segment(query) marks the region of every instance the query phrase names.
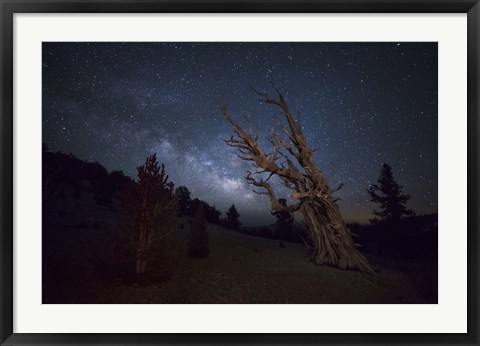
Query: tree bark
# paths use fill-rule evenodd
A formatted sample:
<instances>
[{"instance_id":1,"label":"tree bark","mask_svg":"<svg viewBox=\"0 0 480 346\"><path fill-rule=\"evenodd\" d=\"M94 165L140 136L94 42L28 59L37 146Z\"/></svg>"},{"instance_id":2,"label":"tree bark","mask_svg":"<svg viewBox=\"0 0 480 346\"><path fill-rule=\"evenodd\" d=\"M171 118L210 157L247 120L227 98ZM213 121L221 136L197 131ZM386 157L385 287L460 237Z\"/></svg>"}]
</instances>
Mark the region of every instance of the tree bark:
<instances>
[{"instance_id":1,"label":"tree bark","mask_svg":"<svg viewBox=\"0 0 480 346\"><path fill-rule=\"evenodd\" d=\"M311 238L314 243L314 249L312 255L312 261L318 265L325 265L337 267L343 270L350 269L357 269L368 276L372 276L374 272L367 260L356 248L349 230L344 223L342 218L336 207L327 207L322 210L317 206L306 204L302 211L308 225Z\"/></svg>"},{"instance_id":2,"label":"tree bark","mask_svg":"<svg viewBox=\"0 0 480 346\"><path fill-rule=\"evenodd\" d=\"M352 238L350 231L345 223L333 196L332 192L329 188L327 182L322 173L318 171L317 174L318 180L315 185L323 187L319 190L324 191L312 200L307 200L302 203L300 209L307 223L310 236L314 246L311 258L313 262L318 265L325 265L337 267L343 270L358 270L369 277L373 277L375 272L365 257L358 250ZM300 185L296 195L310 196Z\"/></svg>"}]
</instances>

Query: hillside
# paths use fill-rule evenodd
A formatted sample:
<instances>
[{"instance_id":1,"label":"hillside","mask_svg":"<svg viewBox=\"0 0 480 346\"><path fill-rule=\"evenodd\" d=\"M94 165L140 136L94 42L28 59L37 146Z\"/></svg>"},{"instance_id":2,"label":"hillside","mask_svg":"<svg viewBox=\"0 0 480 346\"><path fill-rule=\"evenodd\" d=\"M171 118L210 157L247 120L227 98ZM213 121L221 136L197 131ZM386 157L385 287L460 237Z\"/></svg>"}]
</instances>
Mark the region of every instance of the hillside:
<instances>
[{"instance_id":1,"label":"hillside","mask_svg":"<svg viewBox=\"0 0 480 346\"><path fill-rule=\"evenodd\" d=\"M210 238L210 256L205 259L188 258L186 254L186 239L190 227L189 218L177 218L175 238L170 243L169 253L162 263L155 264L149 277L137 278L128 272L128 244L121 226L123 216L118 206L119 201L114 198L111 207L99 207L92 192L83 192L81 197L75 198L75 190L67 188L60 197L51 200L44 212L47 216L44 223L44 281L43 303L310 303L436 303L436 278L432 273L436 273L436 264L423 261L391 260L369 255L370 260L379 268L377 283L370 282L358 272L347 272L332 268L315 266L308 262L308 250L303 244L287 243L285 248L279 248L278 241L242 234L210 223L208 227Z\"/></svg>"},{"instance_id":2,"label":"hillside","mask_svg":"<svg viewBox=\"0 0 480 346\"><path fill-rule=\"evenodd\" d=\"M128 221L121 197L122 186L134 182L120 172L108 173L100 164L81 161L70 155L59 153L44 153L42 240L42 300L44 304L64 303L248 303L327 303L331 304L354 303L437 303L437 291L436 236L436 218L422 217L406 221L406 226L394 233L358 225L350 226L359 235L358 242L364 245L364 253L377 270L376 282L368 281L361 273L314 265L309 260L309 250L304 244L285 242L286 247L279 247L278 240L264 238L275 236L273 227L241 229L242 232L260 232L253 235L238 232L212 223L208 223L210 253L208 258L191 258L187 256L187 240L194 217L171 215L175 220L170 237L159 242L158 257L149 264L150 271L142 275L135 274L131 235L125 226Z\"/></svg>"},{"instance_id":3,"label":"hillside","mask_svg":"<svg viewBox=\"0 0 480 346\"><path fill-rule=\"evenodd\" d=\"M433 266L426 263L385 261L379 258L371 257L372 261L380 267L377 284L370 282L358 272L347 272L332 268L314 266L308 260L308 253L303 245L290 243L284 248L278 247L278 241L255 237L242 234L210 224L209 228L211 253L207 259L195 259L184 256L185 251L180 251L176 264L176 269L171 279L165 282L153 282L145 286L118 279L115 284L100 285L102 292L97 298L103 303L228 303L273 304L294 303L298 304L313 303L319 304L364 303L427 303L429 299L422 290L426 282L419 282L411 272L422 270L418 266L428 267ZM178 231L186 234L186 229Z\"/></svg>"}]
</instances>

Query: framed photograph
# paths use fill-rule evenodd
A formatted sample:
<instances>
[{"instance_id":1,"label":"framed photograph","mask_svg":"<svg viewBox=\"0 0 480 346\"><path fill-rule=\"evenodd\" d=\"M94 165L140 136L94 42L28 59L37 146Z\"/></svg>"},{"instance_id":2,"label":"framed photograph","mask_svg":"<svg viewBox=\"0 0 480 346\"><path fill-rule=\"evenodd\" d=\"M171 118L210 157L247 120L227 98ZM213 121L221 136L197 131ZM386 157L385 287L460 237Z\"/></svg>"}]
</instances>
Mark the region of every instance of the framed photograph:
<instances>
[{"instance_id":1,"label":"framed photograph","mask_svg":"<svg viewBox=\"0 0 480 346\"><path fill-rule=\"evenodd\" d=\"M432 2L402 1L225 2L107 1L2 1L1 96L2 103L1 208L1 339L2 345L43 344L226 344L421 344L478 345L478 185L479 1Z\"/></svg>"}]
</instances>

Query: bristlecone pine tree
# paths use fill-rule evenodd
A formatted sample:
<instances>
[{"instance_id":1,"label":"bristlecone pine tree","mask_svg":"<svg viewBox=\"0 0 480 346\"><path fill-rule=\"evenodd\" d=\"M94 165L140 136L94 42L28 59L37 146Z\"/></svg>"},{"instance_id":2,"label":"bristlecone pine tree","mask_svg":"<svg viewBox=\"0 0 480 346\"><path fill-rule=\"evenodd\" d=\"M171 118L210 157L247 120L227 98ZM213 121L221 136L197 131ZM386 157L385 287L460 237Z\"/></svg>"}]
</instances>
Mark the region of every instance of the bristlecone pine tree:
<instances>
[{"instance_id":1,"label":"bristlecone pine tree","mask_svg":"<svg viewBox=\"0 0 480 346\"><path fill-rule=\"evenodd\" d=\"M373 213L376 217L370 220L373 223L385 222L394 223L400 220L405 216L409 216L414 214L412 210L406 208L406 203L411 197L407 194L402 193L402 187L394 179L391 167L388 164L384 163L378 181L379 185L373 183L367 190L371 198L371 201L380 204L381 211L374 210Z\"/></svg>"},{"instance_id":2,"label":"bristlecone pine tree","mask_svg":"<svg viewBox=\"0 0 480 346\"><path fill-rule=\"evenodd\" d=\"M158 258L156 243L166 238L172 230L173 215L177 209L177 202L173 195L173 190L174 184L168 181L168 176L165 172L164 165L159 166L155 153L146 159L145 164L137 167L138 175L138 183L134 185L127 193L126 203L132 216L132 222L130 226L130 230L134 246L135 253L136 273L141 274L145 273L147 269L147 263Z\"/></svg>"},{"instance_id":3,"label":"bristlecone pine tree","mask_svg":"<svg viewBox=\"0 0 480 346\"><path fill-rule=\"evenodd\" d=\"M255 193L266 195L270 198L272 212L287 210L291 212L300 211L303 215L307 223L311 239L314 245L311 260L318 265L327 265L344 269L357 269L370 278L374 276L374 271L366 258L359 252L341 215L335 198L333 194L341 188L342 184L336 189L331 189L324 175L314 161L314 152L307 143L299 122L299 116L295 119L280 91L274 87L279 98L272 98L265 92L254 91L260 96L263 103L274 105L280 109L282 117L287 121L287 127L282 123L279 117L274 118L278 126L285 135L286 139L281 138L274 128L269 139L274 148L267 154L259 144L258 126L254 132L250 116L245 116L249 129L244 129L233 118L224 106L223 114L232 125L237 136L225 141L229 146L237 148L236 154L241 160L251 161L258 171L252 173L247 171L246 181L265 190ZM291 198L299 202L287 207L281 204L269 182L272 176L278 176L292 192ZM262 173L269 174L265 180L253 175ZM298 166L294 164L293 159L297 162Z\"/></svg>"}]
</instances>

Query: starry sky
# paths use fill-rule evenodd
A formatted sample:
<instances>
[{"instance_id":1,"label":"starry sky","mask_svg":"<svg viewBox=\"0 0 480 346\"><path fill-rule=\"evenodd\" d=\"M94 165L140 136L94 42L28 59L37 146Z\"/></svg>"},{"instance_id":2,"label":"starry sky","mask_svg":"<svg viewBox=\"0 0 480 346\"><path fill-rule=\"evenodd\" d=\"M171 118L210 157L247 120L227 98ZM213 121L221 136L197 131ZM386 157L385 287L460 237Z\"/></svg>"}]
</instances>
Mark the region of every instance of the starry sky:
<instances>
[{"instance_id":1,"label":"starry sky","mask_svg":"<svg viewBox=\"0 0 480 346\"><path fill-rule=\"evenodd\" d=\"M392 167L395 179L411 197L407 205L418 213L437 213L438 198L437 93L437 43L390 42L386 43L173 43L63 43L42 43L43 141L53 151L72 153L80 159L99 162L109 170L121 170L132 177L136 177L136 167L142 164L147 156L155 153L176 186L187 185L193 196L208 202L222 212L223 217L230 204L235 203L244 225L262 225L274 222L267 197L254 194L244 178L246 170L252 170L251 164L237 158L234 149L224 143L234 132L219 108L226 104L231 115L244 125L243 113L251 114L253 123L259 125L261 142L267 152L272 148L266 139L275 124L272 117L277 111L274 106L262 104L251 90L250 85L274 95L270 82L278 86L283 92L291 110L300 112L303 131L310 145L318 150L315 154L316 162L334 188L341 182L346 184L336 195L341 198L339 205L346 221L367 222L374 206L365 190L378 179L382 163L387 163ZM286 197L290 194L278 182L272 181L279 197Z\"/></svg>"}]
</instances>

